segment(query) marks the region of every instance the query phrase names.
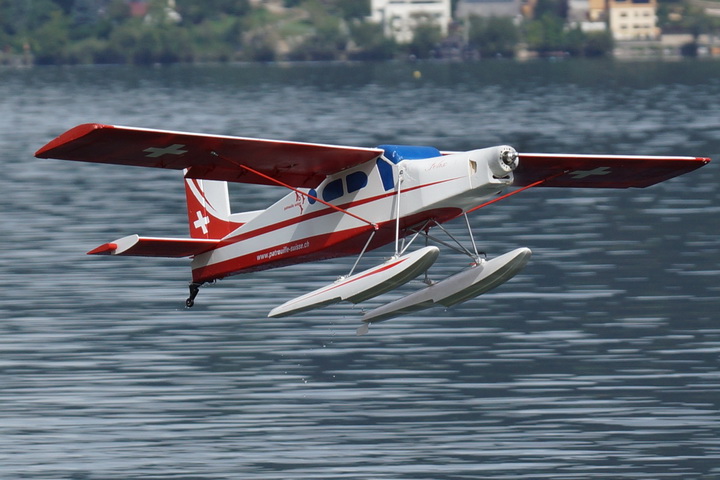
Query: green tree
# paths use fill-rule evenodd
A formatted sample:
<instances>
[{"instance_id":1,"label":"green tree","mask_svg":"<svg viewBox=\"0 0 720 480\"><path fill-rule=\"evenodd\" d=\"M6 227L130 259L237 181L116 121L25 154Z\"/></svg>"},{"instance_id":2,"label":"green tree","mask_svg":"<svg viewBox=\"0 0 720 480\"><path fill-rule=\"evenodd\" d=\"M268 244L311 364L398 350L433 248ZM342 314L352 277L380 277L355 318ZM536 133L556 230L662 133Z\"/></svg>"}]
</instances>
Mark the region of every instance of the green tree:
<instances>
[{"instance_id":1,"label":"green tree","mask_svg":"<svg viewBox=\"0 0 720 480\"><path fill-rule=\"evenodd\" d=\"M568 7L568 0L538 0L533 10L535 19L541 18L547 14L550 14L563 20L563 21L567 19Z\"/></svg>"},{"instance_id":2,"label":"green tree","mask_svg":"<svg viewBox=\"0 0 720 480\"><path fill-rule=\"evenodd\" d=\"M562 38L562 44L560 50L572 56L583 56L586 40L586 34L578 27L572 29L563 31Z\"/></svg>"},{"instance_id":3,"label":"green tree","mask_svg":"<svg viewBox=\"0 0 720 480\"><path fill-rule=\"evenodd\" d=\"M692 34L696 40L701 34L716 33L720 30L720 18L707 15L704 9L693 5L685 4L684 13L681 22L680 22L684 30Z\"/></svg>"},{"instance_id":4,"label":"green tree","mask_svg":"<svg viewBox=\"0 0 720 480\"><path fill-rule=\"evenodd\" d=\"M105 11L104 20L108 21L115 25L116 25L130 18L130 5L124 0L110 0L103 11Z\"/></svg>"},{"instance_id":5,"label":"green tree","mask_svg":"<svg viewBox=\"0 0 720 480\"><path fill-rule=\"evenodd\" d=\"M493 17L485 18L471 15L469 23L468 43L471 48L479 50L482 56L499 56L510 57L514 56L515 48L519 40L519 30L511 18L507 17Z\"/></svg>"},{"instance_id":6,"label":"green tree","mask_svg":"<svg viewBox=\"0 0 720 480\"><path fill-rule=\"evenodd\" d=\"M193 60L200 61L226 61L236 59L243 43L243 31L241 19L233 16L227 16L217 20L206 20L197 25L186 25L182 26L187 32L190 40Z\"/></svg>"},{"instance_id":7,"label":"green tree","mask_svg":"<svg viewBox=\"0 0 720 480\"><path fill-rule=\"evenodd\" d=\"M599 57L608 55L612 53L614 46L614 41L611 32L607 31L600 32L590 32L586 34L586 38L585 40L583 54L588 57Z\"/></svg>"},{"instance_id":8,"label":"green tree","mask_svg":"<svg viewBox=\"0 0 720 480\"><path fill-rule=\"evenodd\" d=\"M298 46L290 54L290 58L294 60L330 60L338 58L345 51L349 37L342 19L330 13L325 5L317 0L308 0L302 5L309 13L308 23L310 24L312 33Z\"/></svg>"},{"instance_id":9,"label":"green tree","mask_svg":"<svg viewBox=\"0 0 720 480\"><path fill-rule=\"evenodd\" d=\"M527 22L525 26L525 39L529 49L543 53L563 50L565 46L564 37L564 27L563 20L559 17L551 13L545 13L538 19Z\"/></svg>"},{"instance_id":10,"label":"green tree","mask_svg":"<svg viewBox=\"0 0 720 480\"><path fill-rule=\"evenodd\" d=\"M343 18L347 20L354 19L362 19L369 16L371 12L370 0L336 0L336 6L340 11Z\"/></svg>"},{"instance_id":11,"label":"green tree","mask_svg":"<svg viewBox=\"0 0 720 480\"><path fill-rule=\"evenodd\" d=\"M174 25L150 25L138 19L134 19L121 25L114 30L109 40L108 51L104 53L110 58L121 58L127 63L142 64L165 63L172 63L182 61L189 61L193 59L190 38L187 30Z\"/></svg>"},{"instance_id":12,"label":"green tree","mask_svg":"<svg viewBox=\"0 0 720 480\"><path fill-rule=\"evenodd\" d=\"M96 23L99 19L101 8L101 4L96 0L75 0L72 2L63 2L71 7L69 11L65 10L66 13L69 13L72 20L75 25L84 25Z\"/></svg>"},{"instance_id":13,"label":"green tree","mask_svg":"<svg viewBox=\"0 0 720 480\"><path fill-rule=\"evenodd\" d=\"M251 8L249 0L205 0L201 1L195 0L176 0L177 10L182 17L184 23L199 24L207 20L215 20L222 16L242 17L246 15L250 12Z\"/></svg>"},{"instance_id":14,"label":"green tree","mask_svg":"<svg viewBox=\"0 0 720 480\"><path fill-rule=\"evenodd\" d=\"M107 37L107 28L110 26L105 22L101 16L101 6L98 0L75 0L72 4L68 16L71 20L70 35L72 41L84 41L96 37Z\"/></svg>"},{"instance_id":15,"label":"green tree","mask_svg":"<svg viewBox=\"0 0 720 480\"><path fill-rule=\"evenodd\" d=\"M65 51L69 41L69 33L70 21L59 8L52 12L49 19L29 33L30 40L30 44L35 55L37 63L46 64L64 63L66 59Z\"/></svg>"},{"instance_id":16,"label":"green tree","mask_svg":"<svg viewBox=\"0 0 720 480\"><path fill-rule=\"evenodd\" d=\"M381 25L375 23L360 21L350 23L350 37L354 43L355 49L349 55L351 59L360 60L385 60L393 58L397 49L397 45L394 40L385 36Z\"/></svg>"},{"instance_id":17,"label":"green tree","mask_svg":"<svg viewBox=\"0 0 720 480\"><path fill-rule=\"evenodd\" d=\"M265 31L261 31L251 36L248 41L243 44L243 55L246 60L262 62L269 62L277 60L277 40L271 32Z\"/></svg>"},{"instance_id":18,"label":"green tree","mask_svg":"<svg viewBox=\"0 0 720 480\"><path fill-rule=\"evenodd\" d=\"M440 27L433 23L429 22L423 22L414 29L413 39L407 46L408 53L419 59L424 59L431 58L434 54L438 45L442 38Z\"/></svg>"},{"instance_id":19,"label":"green tree","mask_svg":"<svg viewBox=\"0 0 720 480\"><path fill-rule=\"evenodd\" d=\"M0 4L3 14L3 23L6 30L15 34L26 34L34 31L41 27L45 24L54 20L58 15L62 17L64 13L60 6L51 0L35 0L31 1L23 0L5 0Z\"/></svg>"}]
</instances>

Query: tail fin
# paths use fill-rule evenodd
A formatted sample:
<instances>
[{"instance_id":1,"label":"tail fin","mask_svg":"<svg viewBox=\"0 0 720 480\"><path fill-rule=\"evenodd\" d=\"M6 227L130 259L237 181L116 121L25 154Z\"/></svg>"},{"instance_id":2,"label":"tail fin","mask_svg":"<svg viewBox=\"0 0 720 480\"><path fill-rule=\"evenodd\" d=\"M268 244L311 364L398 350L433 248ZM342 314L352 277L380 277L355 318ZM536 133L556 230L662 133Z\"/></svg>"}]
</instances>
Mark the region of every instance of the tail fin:
<instances>
[{"instance_id":1,"label":"tail fin","mask_svg":"<svg viewBox=\"0 0 720 480\"><path fill-rule=\"evenodd\" d=\"M221 239L243 224L229 220L231 215L227 182L189 178L185 178L185 186L190 236L197 239Z\"/></svg>"}]
</instances>

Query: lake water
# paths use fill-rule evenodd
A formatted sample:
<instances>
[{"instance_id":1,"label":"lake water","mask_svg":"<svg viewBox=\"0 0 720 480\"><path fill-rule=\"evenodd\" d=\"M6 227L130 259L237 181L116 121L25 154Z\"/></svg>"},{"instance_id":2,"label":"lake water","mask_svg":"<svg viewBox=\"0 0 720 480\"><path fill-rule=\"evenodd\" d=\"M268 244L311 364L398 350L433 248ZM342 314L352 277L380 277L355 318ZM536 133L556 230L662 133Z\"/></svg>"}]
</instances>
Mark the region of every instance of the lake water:
<instances>
[{"instance_id":1,"label":"lake water","mask_svg":"<svg viewBox=\"0 0 720 480\"><path fill-rule=\"evenodd\" d=\"M0 219L0 479L22 479L716 479L720 473L720 62L632 63L575 62L331 65L245 65L154 68L90 67L0 70ZM63 130L87 122L366 146L391 142L426 144L457 151L507 142L523 152L708 155L716 162L692 173L648 189L623 191L534 189L477 212L471 218L478 243L491 257L525 245L535 252L529 266L508 284L453 309L436 308L373 326L367 336L355 336L360 309L344 304L286 319L266 319L267 312L281 302L329 282L353 265L350 258L230 278L201 290L194 309L184 309L189 271L186 260L89 257L84 252L126 234L187 236L184 197L180 173L37 159L32 153ZM237 209L262 208L285 193L275 188L239 185L232 188ZM461 268L466 260L444 248L432 275L439 279ZM370 254L366 267L392 253L387 248ZM371 306L394 299L398 292L367 302ZM450 229L463 237L462 221Z\"/></svg>"}]
</instances>

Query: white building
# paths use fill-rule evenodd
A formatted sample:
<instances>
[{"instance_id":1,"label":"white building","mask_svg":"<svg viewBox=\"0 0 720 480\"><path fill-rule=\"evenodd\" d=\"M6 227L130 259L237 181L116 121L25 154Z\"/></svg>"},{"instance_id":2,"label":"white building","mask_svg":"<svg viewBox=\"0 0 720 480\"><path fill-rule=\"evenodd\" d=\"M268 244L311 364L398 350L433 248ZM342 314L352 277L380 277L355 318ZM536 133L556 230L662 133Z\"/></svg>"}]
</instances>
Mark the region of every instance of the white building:
<instances>
[{"instance_id":1,"label":"white building","mask_svg":"<svg viewBox=\"0 0 720 480\"><path fill-rule=\"evenodd\" d=\"M448 26L451 21L451 0L371 0L371 20L382 25L385 35L392 38L401 43L407 43L412 41L415 28L420 25L429 24L438 26L444 35L448 34Z\"/></svg>"},{"instance_id":2,"label":"white building","mask_svg":"<svg viewBox=\"0 0 720 480\"><path fill-rule=\"evenodd\" d=\"M610 25L614 38L621 41L632 40L654 40L659 38L660 34L660 30L657 26L657 19L656 15L657 5L657 0L609 0L608 6Z\"/></svg>"}]
</instances>

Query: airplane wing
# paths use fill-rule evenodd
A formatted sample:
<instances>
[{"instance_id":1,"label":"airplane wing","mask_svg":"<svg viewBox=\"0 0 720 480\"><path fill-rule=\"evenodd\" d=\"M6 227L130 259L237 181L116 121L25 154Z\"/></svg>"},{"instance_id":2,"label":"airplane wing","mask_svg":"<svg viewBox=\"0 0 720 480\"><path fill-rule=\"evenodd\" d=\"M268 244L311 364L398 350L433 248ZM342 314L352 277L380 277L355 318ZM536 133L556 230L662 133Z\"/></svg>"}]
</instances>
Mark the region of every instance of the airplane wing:
<instances>
[{"instance_id":1,"label":"airplane wing","mask_svg":"<svg viewBox=\"0 0 720 480\"><path fill-rule=\"evenodd\" d=\"M315 187L328 175L374 159L382 153L382 149L364 148L192 133L116 126L91 123L77 126L56 138L36 152L35 157L101 163L174 169L189 169L187 177L255 184L276 184L241 167L246 166L267 175L273 179L293 186L311 188Z\"/></svg>"},{"instance_id":2,"label":"airplane wing","mask_svg":"<svg viewBox=\"0 0 720 480\"><path fill-rule=\"evenodd\" d=\"M614 188L646 187L694 170L708 163L711 159L702 157L658 156L579 155L553 154L533 154L519 153L519 165L514 172L513 186L527 186L545 179L549 179L538 186L557 187Z\"/></svg>"}]
</instances>

